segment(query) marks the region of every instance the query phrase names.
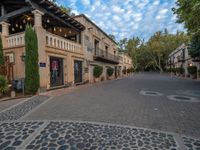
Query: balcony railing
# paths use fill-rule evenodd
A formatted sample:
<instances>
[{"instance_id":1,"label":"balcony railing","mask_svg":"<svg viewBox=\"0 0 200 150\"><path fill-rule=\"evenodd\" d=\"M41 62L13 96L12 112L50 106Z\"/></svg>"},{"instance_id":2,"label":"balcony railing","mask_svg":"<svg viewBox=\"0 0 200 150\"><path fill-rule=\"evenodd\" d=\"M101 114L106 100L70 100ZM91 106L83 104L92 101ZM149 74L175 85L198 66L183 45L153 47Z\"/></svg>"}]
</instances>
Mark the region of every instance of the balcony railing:
<instances>
[{"instance_id":1,"label":"balcony railing","mask_svg":"<svg viewBox=\"0 0 200 150\"><path fill-rule=\"evenodd\" d=\"M21 33L10 35L6 38L7 44L6 48L7 47L8 47L23 46L25 44L25 40L24 36L25 34L23 33L25 32Z\"/></svg>"},{"instance_id":2,"label":"balcony railing","mask_svg":"<svg viewBox=\"0 0 200 150\"><path fill-rule=\"evenodd\" d=\"M46 45L51 47L55 47L56 48L65 50L76 53L80 53L83 54L82 46L79 44L66 39L57 35L47 32L46 37Z\"/></svg>"},{"instance_id":3,"label":"balcony railing","mask_svg":"<svg viewBox=\"0 0 200 150\"><path fill-rule=\"evenodd\" d=\"M106 61L112 63L119 63L119 56L114 55L109 53L104 50L97 48L96 49L95 47L94 52L95 59L101 59L99 60Z\"/></svg>"}]
</instances>

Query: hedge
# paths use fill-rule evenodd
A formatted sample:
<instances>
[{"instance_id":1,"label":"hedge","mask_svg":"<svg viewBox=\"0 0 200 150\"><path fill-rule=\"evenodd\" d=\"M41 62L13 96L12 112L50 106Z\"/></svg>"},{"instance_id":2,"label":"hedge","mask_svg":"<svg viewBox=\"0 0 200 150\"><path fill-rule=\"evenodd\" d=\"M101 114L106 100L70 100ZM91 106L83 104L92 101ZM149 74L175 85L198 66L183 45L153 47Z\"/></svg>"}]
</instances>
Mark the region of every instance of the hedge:
<instances>
[{"instance_id":1,"label":"hedge","mask_svg":"<svg viewBox=\"0 0 200 150\"><path fill-rule=\"evenodd\" d=\"M95 66L93 70L93 74L95 78L99 78L101 75L103 71L103 67L101 66Z\"/></svg>"}]
</instances>

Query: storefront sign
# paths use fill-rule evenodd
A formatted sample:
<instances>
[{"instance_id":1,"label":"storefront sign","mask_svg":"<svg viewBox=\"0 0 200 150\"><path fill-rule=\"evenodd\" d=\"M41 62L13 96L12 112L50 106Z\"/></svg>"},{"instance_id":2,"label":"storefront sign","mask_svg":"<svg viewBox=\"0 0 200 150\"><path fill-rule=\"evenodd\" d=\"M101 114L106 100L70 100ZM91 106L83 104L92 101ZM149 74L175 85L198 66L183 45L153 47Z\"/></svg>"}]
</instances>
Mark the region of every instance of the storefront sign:
<instances>
[{"instance_id":1,"label":"storefront sign","mask_svg":"<svg viewBox=\"0 0 200 150\"><path fill-rule=\"evenodd\" d=\"M46 67L46 63L40 62L40 67Z\"/></svg>"}]
</instances>

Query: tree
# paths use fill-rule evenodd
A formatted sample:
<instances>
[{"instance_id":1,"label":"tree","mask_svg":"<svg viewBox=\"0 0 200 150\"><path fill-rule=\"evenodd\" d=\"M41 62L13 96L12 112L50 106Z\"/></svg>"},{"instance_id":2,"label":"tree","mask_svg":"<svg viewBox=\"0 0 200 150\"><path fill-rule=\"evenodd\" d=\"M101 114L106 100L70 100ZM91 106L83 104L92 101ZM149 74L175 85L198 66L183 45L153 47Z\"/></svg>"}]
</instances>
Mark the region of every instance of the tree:
<instances>
[{"instance_id":1,"label":"tree","mask_svg":"<svg viewBox=\"0 0 200 150\"><path fill-rule=\"evenodd\" d=\"M0 36L0 65L4 65L4 61L3 48L1 34Z\"/></svg>"},{"instance_id":2,"label":"tree","mask_svg":"<svg viewBox=\"0 0 200 150\"><path fill-rule=\"evenodd\" d=\"M191 38L191 45L189 49L189 53L192 58L200 58L200 31L196 32Z\"/></svg>"},{"instance_id":3,"label":"tree","mask_svg":"<svg viewBox=\"0 0 200 150\"><path fill-rule=\"evenodd\" d=\"M37 91L38 90L40 81L39 80L39 73L38 56L38 43L37 36L35 30L34 31L32 27L33 26L27 25L25 31L25 48L26 52L25 61L25 88L26 92L33 94L35 94Z\"/></svg>"},{"instance_id":4,"label":"tree","mask_svg":"<svg viewBox=\"0 0 200 150\"><path fill-rule=\"evenodd\" d=\"M191 53L191 57L196 58L200 58L200 42L197 41L199 41L200 33L200 21L199 23L200 17L200 1L198 0L177 0L176 5L178 7L174 8L173 7L174 14L176 14L178 18L177 22L179 23L183 23L186 29L187 29L189 34L191 38L191 47L189 50L190 55Z\"/></svg>"}]
</instances>

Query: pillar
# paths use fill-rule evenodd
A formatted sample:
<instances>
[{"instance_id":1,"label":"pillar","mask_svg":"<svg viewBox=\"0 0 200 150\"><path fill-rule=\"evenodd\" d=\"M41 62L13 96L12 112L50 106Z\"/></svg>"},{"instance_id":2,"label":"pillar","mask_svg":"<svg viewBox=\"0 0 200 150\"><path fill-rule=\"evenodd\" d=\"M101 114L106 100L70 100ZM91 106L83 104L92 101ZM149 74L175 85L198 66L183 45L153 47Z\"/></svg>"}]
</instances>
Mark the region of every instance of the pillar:
<instances>
[{"instance_id":1,"label":"pillar","mask_svg":"<svg viewBox=\"0 0 200 150\"><path fill-rule=\"evenodd\" d=\"M47 64L46 54L45 50L46 46L46 32L44 28L42 26L42 15L44 15L44 13L38 10L35 10L31 12L34 14L34 28L36 32L38 40L38 52L39 58L39 62L38 66L40 63L46 63L46 67L41 67L39 66L40 82L40 89L45 89L49 86L46 85L50 84L48 82L49 74L51 74L47 71L49 70L48 68L49 66Z\"/></svg>"},{"instance_id":2,"label":"pillar","mask_svg":"<svg viewBox=\"0 0 200 150\"><path fill-rule=\"evenodd\" d=\"M1 33L2 37L2 40L3 48L7 47L7 44L6 37L9 36L9 26L10 24L4 21L0 22L0 23L2 27L2 35Z\"/></svg>"}]
</instances>

